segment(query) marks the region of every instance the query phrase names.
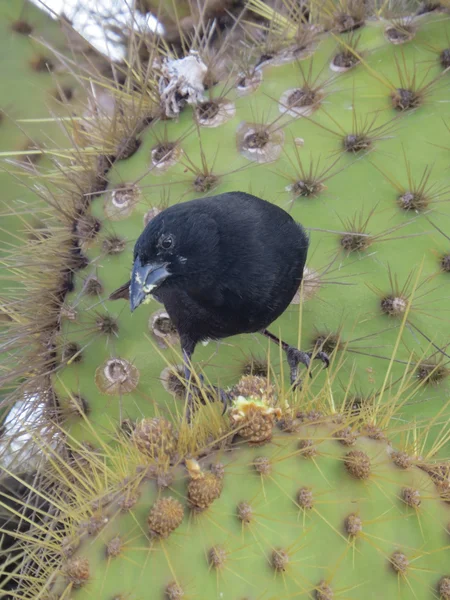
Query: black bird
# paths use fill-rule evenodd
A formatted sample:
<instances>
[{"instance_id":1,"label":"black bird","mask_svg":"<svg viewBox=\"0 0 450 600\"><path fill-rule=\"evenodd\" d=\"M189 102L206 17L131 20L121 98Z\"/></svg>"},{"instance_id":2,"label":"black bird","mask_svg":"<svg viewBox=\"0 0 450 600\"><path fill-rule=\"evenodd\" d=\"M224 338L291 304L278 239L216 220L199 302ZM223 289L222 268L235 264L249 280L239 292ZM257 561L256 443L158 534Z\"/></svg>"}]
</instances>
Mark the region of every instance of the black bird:
<instances>
[{"instance_id":1,"label":"black bird","mask_svg":"<svg viewBox=\"0 0 450 600\"><path fill-rule=\"evenodd\" d=\"M290 303L301 283L309 242L306 232L286 211L255 196L242 192L231 192L174 205L164 210L149 222L135 244L131 280L111 295L111 299L128 296L132 312L151 295L163 303L179 334L184 361L186 382L190 379L190 361L197 343L209 339L220 339L239 334L259 332L281 345L287 356L292 384L297 384L299 363L309 366L311 354L288 345L265 329L282 314ZM319 352L315 355L328 366L329 360L325 353ZM189 398L188 414L190 414L192 398ZM226 397L222 392L221 396L226 408Z\"/></svg>"}]
</instances>

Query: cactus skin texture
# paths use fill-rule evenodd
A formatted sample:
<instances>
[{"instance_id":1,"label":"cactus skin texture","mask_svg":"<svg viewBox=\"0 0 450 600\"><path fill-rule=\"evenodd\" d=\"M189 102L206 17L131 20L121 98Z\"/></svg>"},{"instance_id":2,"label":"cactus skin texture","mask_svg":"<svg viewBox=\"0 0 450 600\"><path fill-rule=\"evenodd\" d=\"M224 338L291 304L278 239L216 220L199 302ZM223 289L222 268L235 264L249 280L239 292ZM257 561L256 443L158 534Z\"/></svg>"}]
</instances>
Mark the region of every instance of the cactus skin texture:
<instances>
[{"instance_id":1,"label":"cactus skin texture","mask_svg":"<svg viewBox=\"0 0 450 600\"><path fill-rule=\"evenodd\" d=\"M311 6L310 19L315 28L304 27L257 0L248 7L262 16L269 32L250 41L251 54L214 62L200 42L188 63L209 81L201 104L198 81L173 80L174 64L165 65L156 45L148 50L154 62L150 77L138 60L118 85L103 81L115 103L115 112L91 111L86 119L72 123L73 146L42 184L53 226L49 237L25 246L6 263L14 274L16 318L5 323L0 336L8 355L0 382L7 384L24 374L29 405L45 404L40 426L33 433L44 463L22 506L27 516L36 504L33 495L49 504L7 550L1 573L16 599L79 600L206 598L258 599L411 598L450 599L448 422L447 309L450 198L447 175L450 149L447 109L450 81L444 59L449 45L447 15L441 10L415 18L368 18L365 24L361 5ZM204 371L206 383L230 388L236 401L224 416L213 392L207 392L190 426L185 422L185 388L178 369L180 358L176 334L162 307L153 301L131 316L125 300L109 300L109 295L129 279L133 244L147 220L166 204L236 189L254 193L289 210L312 234L304 285L292 306L271 328L289 343L331 354L332 364L326 373L315 366L300 391L289 390L284 357L263 339L241 336L199 349L193 357L197 373ZM194 103L183 107L182 94Z\"/></svg>"},{"instance_id":2,"label":"cactus skin texture","mask_svg":"<svg viewBox=\"0 0 450 600\"><path fill-rule=\"evenodd\" d=\"M141 424L138 443L135 436L122 438L122 443L107 451L107 463L87 449L78 449L78 470L66 469L68 481L61 477L63 461L52 460L54 473L67 490L60 525L35 555L41 571L35 580L25 581L19 589L19 598L30 598L46 589L49 598L69 598L73 600L152 597L156 600L171 598L301 598L332 599L344 594L348 598L387 598L448 599L444 588L449 575L450 553L447 529L450 517L450 496L439 485L439 476L423 462L393 449L388 439L390 430L352 427L352 442L343 429L342 417L305 412L292 419L292 413L279 411L269 441L254 443L238 434L247 431L250 420L232 437L225 438L217 449L202 452L204 458L180 460L188 431L184 429L172 430L162 418ZM258 405L259 415L248 417L253 423L272 414L266 400L240 397L234 410L242 412L244 404ZM141 444L145 430L148 444ZM33 547L39 548L38 534Z\"/></svg>"},{"instance_id":3,"label":"cactus skin texture","mask_svg":"<svg viewBox=\"0 0 450 600\"><path fill-rule=\"evenodd\" d=\"M86 98L85 89L76 79L68 64L75 59L81 72L87 65L96 72L103 62L87 41L73 32L69 43L67 34L70 28L63 20L57 21L27 0L7 0L0 6L0 34L3 49L0 64L0 186L2 191L0 201L0 258L12 267L21 263L21 246L38 246L58 227L59 219L49 207L48 198L41 197L42 188L36 187L39 173L49 174L55 166L52 159L58 148L70 146L67 121L75 111L83 111ZM22 320L17 303L17 289L22 285L4 274L0 288L0 331L4 331L4 323L13 320ZM10 388L14 388L17 382L1 385L0 398L7 396ZM0 420L6 411L0 408ZM2 354L0 361L3 365L6 360Z\"/></svg>"},{"instance_id":4,"label":"cactus skin texture","mask_svg":"<svg viewBox=\"0 0 450 600\"><path fill-rule=\"evenodd\" d=\"M175 376L166 384L167 367L181 363L176 334L156 301L132 314L123 300L109 301L107 296L130 278L131 247L154 211L172 203L237 189L253 193L284 207L312 233L301 305L295 303L271 328L289 343L330 353L345 381L351 381L351 391L338 384L334 392L338 404L352 399L377 398L384 386L409 389L402 416L424 424L437 413L448 414L449 382L446 353L448 321L445 296L450 283L445 261L449 247L447 220L450 213L450 189L447 176L450 136L446 111L450 80L439 56L448 45L446 16L438 13L415 18L414 41L395 45L385 38L390 21L372 19L358 30L358 44L347 35L314 34L294 60L285 60L288 52L272 51L272 60L263 44L253 52L267 59L256 71L257 88L244 95L241 75L233 73L205 92L205 101L198 109L187 105L176 119L157 119L128 140L133 151L114 163L108 174L108 191L94 198L76 226L87 265L74 277L74 290L65 297L61 330L55 339L60 366L51 381L60 406L78 440L91 440L83 419L74 407L74 398L82 396L89 420L102 430L115 429L119 420L163 414L170 418L183 413L182 382ZM269 348L266 341L249 335L229 339L216 350L215 343L195 351L194 362L212 384L229 387L257 361L263 370ZM332 71L330 62L351 45L359 60L348 72ZM305 398L325 376L315 361L312 382L304 381ZM275 347L270 348L270 369L279 375L284 359ZM277 379L285 390L287 380ZM413 94L418 103L409 106ZM166 387L175 392L175 401Z\"/></svg>"},{"instance_id":5,"label":"cactus skin texture","mask_svg":"<svg viewBox=\"0 0 450 600\"><path fill-rule=\"evenodd\" d=\"M1 86L0 93L0 150L3 159L15 160L29 165L32 173L41 167L47 169L53 165L40 151L45 148L52 149L57 144L67 144L67 139L57 117L68 116L67 103L71 101L73 108L80 105L84 92L62 61L56 58L55 51L70 58L71 52L68 48L63 26L33 4L23 0L12 0L2 4L0 11L0 33L4 44L0 69ZM35 226L34 236L45 235L45 220L49 218L47 204L30 188L32 184L24 180L24 173L18 168L3 168L0 174L2 194L0 206L1 227L0 236L0 252L7 254L11 247L17 244L17 236L22 236L33 234L25 229ZM24 210L24 204L30 204L29 210ZM81 64L80 54L77 58Z\"/></svg>"}]
</instances>

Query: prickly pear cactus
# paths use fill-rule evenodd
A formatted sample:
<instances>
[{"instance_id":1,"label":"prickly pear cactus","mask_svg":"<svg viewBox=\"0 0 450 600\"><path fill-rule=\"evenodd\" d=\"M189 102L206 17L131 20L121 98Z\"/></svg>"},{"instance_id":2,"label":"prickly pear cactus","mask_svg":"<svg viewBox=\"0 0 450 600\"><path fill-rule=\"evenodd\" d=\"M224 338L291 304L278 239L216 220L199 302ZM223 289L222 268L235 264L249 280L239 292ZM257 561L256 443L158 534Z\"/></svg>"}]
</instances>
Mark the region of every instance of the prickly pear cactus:
<instances>
[{"instance_id":1,"label":"prickly pear cactus","mask_svg":"<svg viewBox=\"0 0 450 600\"><path fill-rule=\"evenodd\" d=\"M181 360L176 334L163 308L154 301L131 315L126 300L109 300L109 295L129 279L133 244L148 220L166 205L227 191L244 190L282 206L310 231L311 243L303 285L290 308L271 328L290 344L330 353L336 380L334 395L336 404L376 402L384 388L407 390L401 418L426 423L434 415L437 429L447 409L449 387L447 351L449 322L447 313L450 195L448 168L450 140L447 100L450 88L448 22L444 12L397 18L369 17L362 11L326 13L314 27L277 13L257 0L250 7L266 18L266 34L242 51L232 64L203 50L178 60L159 57L154 47L155 80L140 80L118 92L122 105L121 124L102 138L106 124L102 121L75 132L86 148L95 146L99 155L114 148L116 158L105 177L107 188L102 194L90 194L91 201L71 224L77 245L78 269L59 313L61 328L52 339L55 351L51 389L56 396L57 410L70 424L73 435L88 442L91 438L83 414L97 430L115 430L121 421L162 414L171 420L183 414L185 397L177 366ZM287 391L287 366L281 353L260 337L247 335L197 349L193 361L213 385L230 386L245 372L276 375L281 395ZM305 381L302 393L306 399L327 375L315 364L312 383Z\"/></svg>"},{"instance_id":2,"label":"prickly pear cactus","mask_svg":"<svg viewBox=\"0 0 450 600\"><path fill-rule=\"evenodd\" d=\"M76 106L85 92L56 56L58 52L68 58L70 54L65 37L60 25L47 14L31 3L23 0L9 0L0 6L0 35L2 42L2 58L0 62L0 185L2 191L0 201L0 260L8 262L20 246L42 239L48 234L48 225L52 220L55 227L56 223L49 213L47 203L36 193L35 182L37 170L52 168L52 163L43 153L45 148L56 149L56 144L67 146L68 140L63 124L57 121L58 117L70 115L67 108L69 102ZM17 317L15 295L19 283L5 275L2 279L0 295L0 328L6 320ZM9 385L2 388L0 397L7 393ZM0 407L0 421L4 415Z\"/></svg>"},{"instance_id":3,"label":"prickly pear cactus","mask_svg":"<svg viewBox=\"0 0 450 600\"><path fill-rule=\"evenodd\" d=\"M18 235L26 238L25 227L35 226L35 236L39 236L45 226L45 204L34 191L32 177L25 178L23 170L18 167L11 166L6 173L4 161L17 161L29 166L29 176L40 166L49 168L53 164L42 154L45 149L55 149L55 144L67 143L67 138L64 134L64 124L58 121L58 117L66 117L71 114L66 107L69 102L80 103L83 92L64 62L72 57L62 25L32 3L22 0L14 0L2 4L0 11L0 29L3 47L0 75L2 82L0 93L0 154L3 166L1 174L2 194L0 209L1 220L0 249L3 255L16 245Z\"/></svg>"},{"instance_id":4,"label":"prickly pear cactus","mask_svg":"<svg viewBox=\"0 0 450 600\"><path fill-rule=\"evenodd\" d=\"M29 406L44 405L40 434L31 432L45 462L32 483L13 475L30 493L10 515L26 515L27 529L18 529L17 541L0 554L0 575L15 599L176 598L371 598L450 599L448 422L447 305L450 200L447 174L450 143L447 103L449 88L447 14L439 7L421 16L368 9L367 3L314 4L301 10L287 2L281 13L256 0L246 7L259 17L237 44L235 35L210 47L201 30L177 57L153 36L135 40L116 85L102 81L114 99L114 110L103 110L93 97L92 111L71 125L73 144L38 185L49 204L53 233L5 261L17 286L18 318L6 323L2 341L9 354L3 381L25 374ZM303 284L290 308L271 329L298 347L330 353L330 370L314 367L299 391L288 389L285 357L258 337L240 336L196 350L193 363L209 383L231 388L234 402L225 415L213 393L207 393L189 425L184 418L186 398L177 334L162 306L150 302L131 316L126 298L130 271L134 241L151 218L168 204L231 190L249 191L285 208L311 232L311 246ZM2 492L2 505L11 506L10 494Z\"/></svg>"},{"instance_id":5,"label":"prickly pear cactus","mask_svg":"<svg viewBox=\"0 0 450 600\"><path fill-rule=\"evenodd\" d=\"M238 397L230 412L230 422L236 427L234 437L223 437L215 448L197 446L194 457L185 453L203 429L175 428L163 418L141 419L131 435L124 434L120 444L106 450L107 460L88 449L78 448L71 463L55 456L48 471L68 490L57 508L63 512L57 527L26 540L28 555L33 557L15 596L22 599L40 597L102 600L149 597L159 600L186 598L313 598L317 600L376 598L448 599L450 584L448 530L450 517L449 490L444 465L433 467L401 450L393 448L388 440L389 431L368 422L359 430L347 417L317 411L296 413L271 406L270 397ZM254 385L246 379L240 387ZM219 431L209 427L216 439Z\"/></svg>"},{"instance_id":6,"label":"prickly pear cactus","mask_svg":"<svg viewBox=\"0 0 450 600\"><path fill-rule=\"evenodd\" d=\"M77 35L63 19L57 20L27 0L9 0L0 6L0 34L3 49L0 64L0 185L2 191L0 201L0 255L2 262L12 268L13 272L3 273L0 294L0 328L2 332L6 321L25 322L24 308L16 294L24 284L11 274L24 268L21 248L39 246L43 240L57 234L60 221L49 196L45 196L38 174L45 174L44 181L58 169L54 157L63 157L72 144L68 134L73 118L86 110L86 95L84 87L74 75L72 66L75 61L78 68L78 77L85 77L90 72L98 74L106 63L87 41ZM17 385L17 380L4 375L11 370L3 365L0 398ZM5 357L12 350L8 331L0 358L2 365L9 361ZM23 280L33 276L39 268L35 265ZM4 418L4 406L0 410L0 419ZM22 380L26 372L17 373ZM11 403L6 401L7 409Z\"/></svg>"}]
</instances>

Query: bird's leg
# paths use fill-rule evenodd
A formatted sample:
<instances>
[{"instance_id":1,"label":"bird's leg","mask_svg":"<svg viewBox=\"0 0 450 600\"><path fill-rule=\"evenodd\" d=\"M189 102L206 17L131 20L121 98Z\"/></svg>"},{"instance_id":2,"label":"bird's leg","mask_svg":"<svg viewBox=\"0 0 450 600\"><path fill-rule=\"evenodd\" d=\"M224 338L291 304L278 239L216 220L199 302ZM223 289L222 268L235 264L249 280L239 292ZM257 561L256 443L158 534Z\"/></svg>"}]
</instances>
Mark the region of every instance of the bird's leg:
<instances>
[{"instance_id":1,"label":"bird's leg","mask_svg":"<svg viewBox=\"0 0 450 600\"><path fill-rule=\"evenodd\" d=\"M311 359L314 353L300 350L293 346L291 346L270 332L266 328L260 332L283 348L286 354L288 363L290 370L290 383L296 388L300 382L298 380L298 367L300 363L304 364L309 369ZM329 357L325 352L321 351L315 353L314 358L322 360L327 368L329 365Z\"/></svg>"},{"instance_id":2,"label":"bird's leg","mask_svg":"<svg viewBox=\"0 0 450 600\"><path fill-rule=\"evenodd\" d=\"M187 398L186 419L188 423L190 423L194 406L194 399L191 388L192 380L191 381L192 374L190 366L191 364L191 359L195 348L195 344L190 340L182 340L181 342L183 359L184 367L184 373L186 386L188 391Z\"/></svg>"},{"instance_id":3,"label":"bird's leg","mask_svg":"<svg viewBox=\"0 0 450 600\"><path fill-rule=\"evenodd\" d=\"M190 423L194 407L194 397L192 393L192 374L190 366L191 364L191 360L196 344L189 339L187 340L181 340L184 368L185 379L188 390L186 416L187 422ZM222 414L224 414L227 408L229 401L229 397L224 390L212 386L215 391L219 394L222 403L224 407ZM204 384L204 378L202 373L199 377L201 388Z\"/></svg>"}]
</instances>

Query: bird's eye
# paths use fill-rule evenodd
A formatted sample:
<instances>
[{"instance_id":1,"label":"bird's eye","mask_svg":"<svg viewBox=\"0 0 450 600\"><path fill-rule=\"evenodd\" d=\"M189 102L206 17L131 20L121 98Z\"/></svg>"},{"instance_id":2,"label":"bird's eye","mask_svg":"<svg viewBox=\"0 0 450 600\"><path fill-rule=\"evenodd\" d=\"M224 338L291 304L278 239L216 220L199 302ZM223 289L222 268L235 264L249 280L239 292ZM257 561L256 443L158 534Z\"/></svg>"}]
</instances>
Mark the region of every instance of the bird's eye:
<instances>
[{"instance_id":1,"label":"bird's eye","mask_svg":"<svg viewBox=\"0 0 450 600\"><path fill-rule=\"evenodd\" d=\"M159 246L165 250L171 249L174 243L174 239L172 235L166 235L161 237L159 241Z\"/></svg>"}]
</instances>

